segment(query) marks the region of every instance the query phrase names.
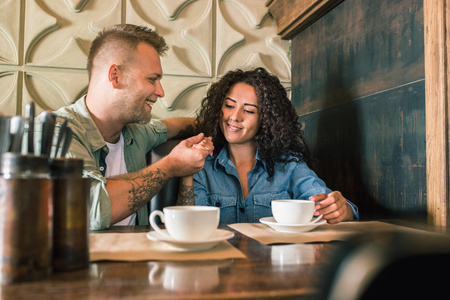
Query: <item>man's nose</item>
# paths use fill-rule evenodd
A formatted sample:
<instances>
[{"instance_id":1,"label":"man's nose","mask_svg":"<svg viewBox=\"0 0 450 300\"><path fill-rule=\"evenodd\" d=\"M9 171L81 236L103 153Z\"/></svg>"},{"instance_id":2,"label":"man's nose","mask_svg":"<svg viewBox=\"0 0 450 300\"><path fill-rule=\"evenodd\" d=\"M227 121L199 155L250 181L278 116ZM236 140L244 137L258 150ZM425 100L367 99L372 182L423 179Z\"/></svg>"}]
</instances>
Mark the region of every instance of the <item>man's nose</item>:
<instances>
[{"instance_id":1,"label":"man's nose","mask_svg":"<svg viewBox=\"0 0 450 300\"><path fill-rule=\"evenodd\" d=\"M159 98L163 98L165 94L160 80L158 80L155 86L156 86L156 90L155 93Z\"/></svg>"}]
</instances>

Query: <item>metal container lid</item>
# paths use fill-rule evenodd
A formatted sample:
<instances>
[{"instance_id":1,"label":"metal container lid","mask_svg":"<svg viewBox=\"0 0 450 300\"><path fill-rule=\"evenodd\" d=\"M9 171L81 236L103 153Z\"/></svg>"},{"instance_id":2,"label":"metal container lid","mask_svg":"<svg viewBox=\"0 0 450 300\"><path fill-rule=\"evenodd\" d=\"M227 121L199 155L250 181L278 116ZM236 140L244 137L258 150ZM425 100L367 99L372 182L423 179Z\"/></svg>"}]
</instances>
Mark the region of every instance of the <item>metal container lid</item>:
<instances>
[{"instance_id":1,"label":"metal container lid","mask_svg":"<svg viewBox=\"0 0 450 300\"><path fill-rule=\"evenodd\" d=\"M16 177L34 178L49 177L49 162L47 157L43 156L38 156L27 154L14 153L10 152L6 152L1 155L0 162L0 175L3 175L5 178Z\"/></svg>"},{"instance_id":2,"label":"metal container lid","mask_svg":"<svg viewBox=\"0 0 450 300\"><path fill-rule=\"evenodd\" d=\"M69 158L65 158L57 158L50 160L50 171L51 177L82 177L83 169L83 160L81 159Z\"/></svg>"}]
</instances>

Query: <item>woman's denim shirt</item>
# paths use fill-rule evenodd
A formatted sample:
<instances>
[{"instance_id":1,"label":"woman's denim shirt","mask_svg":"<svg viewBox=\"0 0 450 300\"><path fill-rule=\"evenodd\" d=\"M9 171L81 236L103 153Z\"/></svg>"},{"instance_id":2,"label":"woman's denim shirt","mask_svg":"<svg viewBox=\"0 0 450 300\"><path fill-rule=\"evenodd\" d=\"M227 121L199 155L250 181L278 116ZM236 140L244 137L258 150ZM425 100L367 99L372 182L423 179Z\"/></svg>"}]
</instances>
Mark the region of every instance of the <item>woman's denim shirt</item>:
<instances>
[{"instance_id":1,"label":"woman's denim shirt","mask_svg":"<svg viewBox=\"0 0 450 300\"><path fill-rule=\"evenodd\" d=\"M248 173L249 195L244 199L237 171L235 166L228 156L225 146L217 156L208 157L202 170L194 175L195 205L220 206L220 223L230 224L235 223L256 223L261 218L271 216L271 201L277 199L307 199L311 196L323 193L330 193L331 191L319 177L304 163L291 162L286 164L276 162L274 176L268 181L268 175L265 162L261 160L257 152L255 167ZM359 220L358 208L354 204L347 200L353 211L355 220Z\"/></svg>"}]
</instances>

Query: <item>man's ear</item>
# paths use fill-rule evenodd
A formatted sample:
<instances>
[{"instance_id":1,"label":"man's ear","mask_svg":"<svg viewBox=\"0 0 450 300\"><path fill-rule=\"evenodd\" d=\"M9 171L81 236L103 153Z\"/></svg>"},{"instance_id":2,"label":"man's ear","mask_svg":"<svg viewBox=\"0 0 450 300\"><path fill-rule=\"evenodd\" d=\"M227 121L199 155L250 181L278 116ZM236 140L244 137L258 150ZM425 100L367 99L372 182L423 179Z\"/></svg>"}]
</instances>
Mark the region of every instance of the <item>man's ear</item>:
<instances>
[{"instance_id":1,"label":"man's ear","mask_svg":"<svg viewBox=\"0 0 450 300\"><path fill-rule=\"evenodd\" d=\"M112 64L109 68L108 73L108 79L109 81L112 85L114 89L118 88L119 84L119 77L120 71L117 65L116 64Z\"/></svg>"}]
</instances>

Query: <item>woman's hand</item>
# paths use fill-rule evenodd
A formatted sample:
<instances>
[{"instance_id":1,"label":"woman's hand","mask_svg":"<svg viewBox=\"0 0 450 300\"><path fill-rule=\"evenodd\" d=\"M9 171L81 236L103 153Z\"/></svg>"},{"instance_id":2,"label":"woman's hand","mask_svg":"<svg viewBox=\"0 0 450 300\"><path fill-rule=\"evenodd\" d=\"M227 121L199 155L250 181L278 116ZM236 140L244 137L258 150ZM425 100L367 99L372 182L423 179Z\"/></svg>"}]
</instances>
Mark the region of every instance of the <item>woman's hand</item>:
<instances>
[{"instance_id":1,"label":"woman's hand","mask_svg":"<svg viewBox=\"0 0 450 300\"><path fill-rule=\"evenodd\" d=\"M327 220L328 224L336 224L348 220L354 220L353 212L349 204L347 204L346 200L339 191L334 191L328 194L319 194L311 197L308 199L317 203L315 207L316 211L313 216L323 215L323 219Z\"/></svg>"},{"instance_id":2,"label":"woman's hand","mask_svg":"<svg viewBox=\"0 0 450 300\"><path fill-rule=\"evenodd\" d=\"M203 140L198 143L192 145L192 147L198 149L208 151L209 155L212 156L213 154L214 146L211 137L204 137Z\"/></svg>"}]
</instances>

